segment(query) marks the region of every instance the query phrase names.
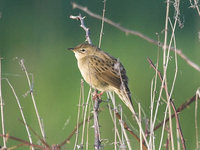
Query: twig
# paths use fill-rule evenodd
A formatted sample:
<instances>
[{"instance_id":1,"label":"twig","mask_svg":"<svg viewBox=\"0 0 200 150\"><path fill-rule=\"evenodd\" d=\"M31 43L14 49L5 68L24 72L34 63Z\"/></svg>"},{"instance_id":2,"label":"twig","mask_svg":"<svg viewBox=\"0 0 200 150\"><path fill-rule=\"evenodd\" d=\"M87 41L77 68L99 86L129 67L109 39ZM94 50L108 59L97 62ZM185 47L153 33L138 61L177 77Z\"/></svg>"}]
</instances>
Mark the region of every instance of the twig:
<instances>
[{"instance_id":1,"label":"twig","mask_svg":"<svg viewBox=\"0 0 200 150\"><path fill-rule=\"evenodd\" d=\"M138 105L139 117L140 123L142 119L141 118L141 106L139 102ZM142 129L140 127L140 150L142 150L142 142L143 144L142 140L142 136L141 131Z\"/></svg>"},{"instance_id":2,"label":"twig","mask_svg":"<svg viewBox=\"0 0 200 150\"><path fill-rule=\"evenodd\" d=\"M7 135L4 135L0 134L1 137L3 137L13 140L23 143L25 145L30 146L44 150L44 147L39 145L29 143L29 142L16 137L11 136Z\"/></svg>"},{"instance_id":3,"label":"twig","mask_svg":"<svg viewBox=\"0 0 200 150\"><path fill-rule=\"evenodd\" d=\"M39 140L40 142L41 140L41 142L45 147L50 149L50 146L37 134L30 126L26 124L26 125L33 133ZM25 125L23 121L19 120L20 121Z\"/></svg>"},{"instance_id":4,"label":"twig","mask_svg":"<svg viewBox=\"0 0 200 150\"><path fill-rule=\"evenodd\" d=\"M140 139L129 127L126 123L126 122L123 121L123 125L126 130L140 143ZM116 118L117 116L118 120L121 120L121 117L119 113L115 110ZM147 148L145 144L144 143L142 144L143 150L147 150Z\"/></svg>"},{"instance_id":5,"label":"twig","mask_svg":"<svg viewBox=\"0 0 200 150\"><path fill-rule=\"evenodd\" d=\"M94 116L94 126L95 136L95 140L94 147L95 145L95 150L100 150L101 146L100 136L99 125L98 117L99 105L101 101L101 99L99 99L98 95L97 97L94 101L93 111L95 112L93 112Z\"/></svg>"},{"instance_id":6,"label":"twig","mask_svg":"<svg viewBox=\"0 0 200 150\"><path fill-rule=\"evenodd\" d=\"M120 149L126 149L126 147L125 143L126 141L129 150L132 150L130 143L130 141L125 130L124 126L124 122L122 118L122 115L123 111L121 106L120 105L121 119L119 121L121 127L122 139L122 144L120 145ZM124 140L125 138L125 142Z\"/></svg>"},{"instance_id":7,"label":"twig","mask_svg":"<svg viewBox=\"0 0 200 150\"><path fill-rule=\"evenodd\" d=\"M197 10L199 17L200 15L200 11L197 0L194 0L195 6Z\"/></svg>"},{"instance_id":8,"label":"twig","mask_svg":"<svg viewBox=\"0 0 200 150\"><path fill-rule=\"evenodd\" d=\"M169 12L169 10L170 0L167 0L166 3L166 9L165 26L164 40L163 53L163 80L161 80L162 84L161 90L162 92L162 87L164 87L167 99L167 105L169 117L169 128L170 134L171 146L172 150L174 150L174 141L172 127L173 129L172 124L172 118L170 117L171 115L170 98L169 91L168 93L167 77L167 69L168 65L169 55L170 50L169 50L168 51L168 55L166 55L167 51L167 45L168 29ZM170 49L171 45L171 41L173 40L170 40L170 42L169 49Z\"/></svg>"},{"instance_id":9,"label":"twig","mask_svg":"<svg viewBox=\"0 0 200 150\"><path fill-rule=\"evenodd\" d=\"M167 132L167 138L165 147L167 147L164 149L169 150L170 137L170 131L167 129L166 128Z\"/></svg>"},{"instance_id":10,"label":"twig","mask_svg":"<svg viewBox=\"0 0 200 150\"><path fill-rule=\"evenodd\" d=\"M126 32L124 33L129 34L137 36L145 40L150 43L151 43L160 47L163 47L164 45L164 44L158 41L152 39L145 35L140 32L128 29L121 26L117 23L114 22L107 18L104 18L104 21L109 24L122 31L122 32ZM176 52L187 64L196 70L200 72L200 66L195 63L191 60L183 53L181 49L177 49ZM90 16L97 19L102 20L102 16L96 14L90 11L88 8L75 3L74 1L72 4L72 6L75 10L76 8L81 10ZM170 46L170 50L175 51L175 48L171 47ZM166 48L168 48L168 45L166 45Z\"/></svg>"},{"instance_id":11,"label":"twig","mask_svg":"<svg viewBox=\"0 0 200 150\"><path fill-rule=\"evenodd\" d=\"M110 116L114 125L114 132L115 130L114 135L114 150L117 150L117 136L120 144L122 143L122 142L121 138L119 134L119 132L117 128L116 118L115 111L113 116L111 105L110 107L110 104L108 104L108 108L109 110ZM115 108L117 106L114 106L114 110Z\"/></svg>"},{"instance_id":12,"label":"twig","mask_svg":"<svg viewBox=\"0 0 200 150\"><path fill-rule=\"evenodd\" d=\"M155 75L153 79L152 78L151 89L151 100L150 109L151 113L150 118L150 125L149 129L150 131L150 135L149 139L150 149L155 149L155 145L154 130L153 131L155 123L153 122L153 118L154 106L156 94L157 85L158 75L156 71L155 74ZM158 50L157 55L157 59L156 68L158 68L159 64L160 51L160 47L158 45L157 47ZM158 41L160 41L158 33L157 35ZM157 105L158 106L159 106L159 101L157 101ZM157 107L157 111L158 109L158 107ZM147 133L148 135L148 132Z\"/></svg>"},{"instance_id":13,"label":"twig","mask_svg":"<svg viewBox=\"0 0 200 150\"><path fill-rule=\"evenodd\" d=\"M4 120L4 114L3 107L4 107L2 95L1 80L2 82L1 73L1 62L2 58L0 58L0 100L1 114L1 122L2 130L2 134L5 135L5 131ZM6 148L6 139L7 138L3 137L3 148Z\"/></svg>"},{"instance_id":14,"label":"twig","mask_svg":"<svg viewBox=\"0 0 200 150\"><path fill-rule=\"evenodd\" d=\"M67 143L69 143L74 134L76 134L76 133L79 127L80 128L83 124L83 123L87 121L88 119L87 117L86 120L85 120L81 122L77 124L79 125L76 125L74 129L64 141L59 144L59 147L61 147ZM89 119L90 121L93 117L93 116L92 114L89 118Z\"/></svg>"},{"instance_id":15,"label":"twig","mask_svg":"<svg viewBox=\"0 0 200 150\"><path fill-rule=\"evenodd\" d=\"M180 4L180 0L175 0L174 4L175 10L176 12L174 25L172 25L172 23L169 17L169 22L171 26L172 30L172 33L170 43L169 45L171 45L171 41L173 41L175 49L175 71L174 78L172 84L171 91L169 95L170 99L172 95L172 93L174 90L175 83L178 71L178 63L177 58L176 47L175 30L179 15L180 15L179 8ZM182 145L184 144L186 143L185 142L183 136L180 126L180 122L178 117L176 117L177 137L177 146L178 150L180 149L180 138L181 140ZM173 101L172 101L168 99L168 101L171 101L172 109L173 107L174 112L176 112L176 109L174 104ZM171 112L169 115L172 120L171 116ZM185 145L184 145L183 148L184 150L185 146ZM169 58L170 56L168 55L167 57Z\"/></svg>"},{"instance_id":16,"label":"twig","mask_svg":"<svg viewBox=\"0 0 200 150\"><path fill-rule=\"evenodd\" d=\"M196 94L195 107L195 123L196 137L196 150L200 149L199 148L199 142L198 129L198 97L200 100L200 87L198 90L197 88Z\"/></svg>"},{"instance_id":17,"label":"twig","mask_svg":"<svg viewBox=\"0 0 200 150\"><path fill-rule=\"evenodd\" d=\"M185 150L186 148L184 139L181 128L179 120L178 114L176 110L175 106L172 99L170 97L170 104L171 104L174 111L175 119L176 117L176 122L179 132L182 144L183 149ZM156 68L155 67L152 61L148 58L147 59L149 63L152 68ZM160 80L162 76L161 77L161 73L160 75L158 74L160 76ZM158 72L157 68L155 71ZM161 82L163 82L162 79ZM163 87L166 88L166 86ZM170 117L171 119L171 114ZM168 94L167 92L166 94Z\"/></svg>"},{"instance_id":18,"label":"twig","mask_svg":"<svg viewBox=\"0 0 200 150\"><path fill-rule=\"evenodd\" d=\"M183 149L184 150L186 150L185 140L184 139L181 127L178 115L176 111L176 108L174 103L173 100L170 100L171 105L175 113L174 112L177 126L177 129L179 133L182 145Z\"/></svg>"},{"instance_id":19,"label":"twig","mask_svg":"<svg viewBox=\"0 0 200 150\"><path fill-rule=\"evenodd\" d=\"M12 91L14 95L18 105L22 118L24 124L26 129L26 133L27 132L30 144L34 143L32 141L32 140L30 132L28 127L26 121L22 108L18 97L12 85L6 77L5 81L6 80ZM35 148L31 147L32 150Z\"/></svg>"},{"instance_id":20,"label":"twig","mask_svg":"<svg viewBox=\"0 0 200 150\"><path fill-rule=\"evenodd\" d=\"M85 133L84 135L85 131L85 124L87 120L86 115L87 117L87 112L88 108L87 110L89 102L91 93L91 89L90 87L88 94L87 100L85 105L87 106L85 107L84 108L84 116L83 120L84 118L83 126L82 135L81 144L81 148L83 148L84 141L84 137Z\"/></svg>"},{"instance_id":21,"label":"twig","mask_svg":"<svg viewBox=\"0 0 200 150\"><path fill-rule=\"evenodd\" d=\"M87 119L88 117L87 122L87 129L86 142L86 150L89 150L88 146L89 148L89 133L90 121L91 119L90 120L91 115L92 117L94 116L90 114L92 113L90 112L91 108L91 102L90 100L89 107L88 115Z\"/></svg>"},{"instance_id":22,"label":"twig","mask_svg":"<svg viewBox=\"0 0 200 150\"><path fill-rule=\"evenodd\" d=\"M179 113L189 106L190 104L196 100L196 98L200 99L195 95L194 96L181 105L176 109L176 112ZM165 121L165 123L169 121L169 118L166 118L165 120L161 122L157 125L154 127L154 131L160 128L164 123ZM174 118L175 116L175 114L173 114L172 113L171 118Z\"/></svg>"},{"instance_id":23,"label":"twig","mask_svg":"<svg viewBox=\"0 0 200 150\"><path fill-rule=\"evenodd\" d=\"M80 94L78 107L77 118L77 126L76 124L77 128L76 135L74 146L74 150L76 150L76 149L78 138L79 132L78 134L79 130L78 125L79 125L80 111L81 104L81 100L83 95L82 90L84 88L83 83L83 79L81 79L81 83L80 88L81 86L80 90Z\"/></svg>"},{"instance_id":24,"label":"twig","mask_svg":"<svg viewBox=\"0 0 200 150\"><path fill-rule=\"evenodd\" d=\"M80 27L84 29L86 34L86 40L90 45L92 42L90 38L90 32L89 28L86 27L84 21L85 17L82 17L80 13L78 16L76 16L70 15L70 18L73 19L79 20L81 24Z\"/></svg>"},{"instance_id":25,"label":"twig","mask_svg":"<svg viewBox=\"0 0 200 150\"><path fill-rule=\"evenodd\" d=\"M29 76L26 68L24 64L24 60L22 58L19 62L22 68L22 69L25 73L28 83L30 89L30 93L34 107L38 121L38 122L42 136L45 141L45 135L44 128L43 128L41 120L37 107L33 93L32 84L31 84Z\"/></svg>"},{"instance_id":26,"label":"twig","mask_svg":"<svg viewBox=\"0 0 200 150\"><path fill-rule=\"evenodd\" d=\"M100 34L99 39L99 49L101 46L101 44L103 32L104 24L105 12L106 8L105 10L106 6L106 0L104 0L104 5L102 18L102 22Z\"/></svg>"}]
</instances>

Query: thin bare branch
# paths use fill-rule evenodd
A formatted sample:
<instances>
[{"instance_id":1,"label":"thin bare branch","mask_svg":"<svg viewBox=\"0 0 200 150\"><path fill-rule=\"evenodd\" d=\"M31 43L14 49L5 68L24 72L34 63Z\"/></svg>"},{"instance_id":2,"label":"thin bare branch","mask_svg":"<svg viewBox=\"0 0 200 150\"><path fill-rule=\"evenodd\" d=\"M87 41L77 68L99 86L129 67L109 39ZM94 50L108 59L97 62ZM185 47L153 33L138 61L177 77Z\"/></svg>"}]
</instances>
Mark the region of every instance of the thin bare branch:
<instances>
[{"instance_id":1,"label":"thin bare branch","mask_svg":"<svg viewBox=\"0 0 200 150\"><path fill-rule=\"evenodd\" d=\"M141 106L139 102L138 105L139 117L140 123L142 119L141 118ZM142 142L143 144L142 139L141 127L140 129L140 150L142 150Z\"/></svg>"},{"instance_id":2,"label":"thin bare branch","mask_svg":"<svg viewBox=\"0 0 200 150\"><path fill-rule=\"evenodd\" d=\"M61 147L67 143L69 143L74 134L76 134L76 133L79 127L80 128L83 124L83 123L87 121L88 119L87 117L86 120L82 121L83 122L77 123L79 124L75 126L75 127L69 135L64 141L59 144L59 147ZM93 116L92 114L89 118L90 121L93 117Z\"/></svg>"},{"instance_id":3,"label":"thin bare branch","mask_svg":"<svg viewBox=\"0 0 200 150\"><path fill-rule=\"evenodd\" d=\"M83 127L82 134L81 143L81 147L83 147L84 141L85 129L85 125L87 120L86 115L87 117L88 106L91 94L91 87L90 90L89 90L87 98L84 109L84 111L83 109L84 113L83 120L84 118Z\"/></svg>"},{"instance_id":4,"label":"thin bare branch","mask_svg":"<svg viewBox=\"0 0 200 150\"><path fill-rule=\"evenodd\" d=\"M83 79L81 79L80 90L80 94L78 107L77 118L77 126L76 124L77 128L76 135L74 146L74 150L76 150L77 142L78 142L79 130L78 126L79 124L80 115L81 101L83 94L82 92L84 87L84 83Z\"/></svg>"},{"instance_id":5,"label":"thin bare branch","mask_svg":"<svg viewBox=\"0 0 200 150\"><path fill-rule=\"evenodd\" d=\"M2 130L2 134L5 135L5 131L4 120L4 113L3 109L4 105L2 95L1 80L2 82L1 73L1 62L2 58L0 58L0 100L1 114L1 122ZM3 148L6 148L6 139L3 135Z\"/></svg>"},{"instance_id":6,"label":"thin bare branch","mask_svg":"<svg viewBox=\"0 0 200 150\"><path fill-rule=\"evenodd\" d=\"M195 131L196 135L196 150L198 150L200 146L199 147L199 143L198 128L198 97L200 100L200 87L199 89L197 89L196 94L196 98L195 102L196 100L195 105L195 127L196 133Z\"/></svg>"},{"instance_id":7,"label":"thin bare branch","mask_svg":"<svg viewBox=\"0 0 200 150\"><path fill-rule=\"evenodd\" d=\"M35 98L33 92L33 86L32 88L33 84L32 86L29 76L29 75L25 66L24 61L22 58L20 61L19 59L20 66L21 64L22 69L24 72L26 76L28 83L30 90L29 88L30 92L30 93L34 107L38 121L38 122L42 136L45 141L45 134L43 126L41 120L37 107L35 100Z\"/></svg>"},{"instance_id":8,"label":"thin bare branch","mask_svg":"<svg viewBox=\"0 0 200 150\"><path fill-rule=\"evenodd\" d=\"M93 109L94 113L93 111L94 115L94 124L95 138L95 142L94 144L95 150L100 150L101 148L100 134L99 125L98 116L99 106L102 100L97 96L98 97L94 99L94 104Z\"/></svg>"},{"instance_id":9,"label":"thin bare branch","mask_svg":"<svg viewBox=\"0 0 200 150\"><path fill-rule=\"evenodd\" d=\"M126 123L126 122L123 121L123 125L126 130L140 143L140 139L129 127ZM120 122L121 119L121 115L115 110L116 117L117 117ZM143 150L147 150L147 148L145 144L144 143L142 144Z\"/></svg>"},{"instance_id":10,"label":"thin bare branch","mask_svg":"<svg viewBox=\"0 0 200 150\"><path fill-rule=\"evenodd\" d=\"M28 127L26 121L23 111L23 110L20 103L19 99L14 89L14 88L7 78L4 80L6 80L12 91L14 95L18 105L22 118L24 124L26 129L26 133L27 132L30 144L34 143L32 141L32 140L30 132ZM35 148L31 147L32 150Z\"/></svg>"},{"instance_id":11,"label":"thin bare branch","mask_svg":"<svg viewBox=\"0 0 200 150\"><path fill-rule=\"evenodd\" d=\"M123 127L124 122L122 118L123 114L122 116L123 111L121 106L120 105L121 119L120 121L119 119L119 123L121 127L122 140L122 144L120 145L120 149L126 149L126 148L128 145L128 149L131 150L132 150L130 143L130 141L125 130L124 125ZM126 145L125 143L127 143L127 146Z\"/></svg>"},{"instance_id":12,"label":"thin bare branch","mask_svg":"<svg viewBox=\"0 0 200 150\"><path fill-rule=\"evenodd\" d=\"M99 49L101 47L102 35L103 35L104 21L106 8L106 0L102 1L104 2L104 5L102 18L102 22L100 34L99 41Z\"/></svg>"},{"instance_id":13,"label":"thin bare branch","mask_svg":"<svg viewBox=\"0 0 200 150\"><path fill-rule=\"evenodd\" d=\"M140 32L133 30L128 29L123 27L117 23L116 23L109 19L104 17L104 22L105 22L118 29L127 34L129 34L137 36L147 41L148 42L163 48L164 44L149 37ZM200 72L200 67L199 65L195 63L191 60L183 53L181 49L177 49L176 52L187 64L196 70ZM92 12L86 7L80 5L74 2L73 1L72 6L75 10L76 8L81 10L90 16L97 19L102 20L102 16L99 15ZM170 50L175 51L174 47L170 47ZM166 45L166 48L168 48L168 45Z\"/></svg>"},{"instance_id":14,"label":"thin bare branch","mask_svg":"<svg viewBox=\"0 0 200 150\"><path fill-rule=\"evenodd\" d=\"M181 139L183 149L185 150L186 149L185 142L181 128L179 119L178 114L176 110L175 106L172 99L170 97L170 103L174 111L174 114L176 119L177 129L179 130L179 134ZM148 60L150 64L150 65L152 68L156 68L152 61L148 58ZM167 93L166 86L162 87L166 90L166 94L168 94L170 93ZM170 119L171 118L172 120L171 114L169 118ZM155 71L158 72L157 68ZM161 82L163 82L162 79ZM172 133L170 130L171 134L172 134Z\"/></svg>"},{"instance_id":15,"label":"thin bare branch","mask_svg":"<svg viewBox=\"0 0 200 150\"><path fill-rule=\"evenodd\" d=\"M176 108L174 103L173 100L170 100L171 105L174 111L176 121L177 127L177 129L179 133L182 145L183 149L184 150L186 150L185 140L184 139L181 127L179 119L178 114L176 111Z\"/></svg>"},{"instance_id":16,"label":"thin bare branch","mask_svg":"<svg viewBox=\"0 0 200 150\"><path fill-rule=\"evenodd\" d=\"M23 143L25 145L30 146L44 150L44 147L39 145L29 143L29 142L16 137L8 135L4 135L0 134L1 137L3 137L13 140Z\"/></svg>"},{"instance_id":17,"label":"thin bare branch","mask_svg":"<svg viewBox=\"0 0 200 150\"><path fill-rule=\"evenodd\" d=\"M199 0L194 0L194 6L197 10L199 17L200 15L200 10L198 4Z\"/></svg>"},{"instance_id":18,"label":"thin bare branch","mask_svg":"<svg viewBox=\"0 0 200 150\"><path fill-rule=\"evenodd\" d=\"M50 146L37 134L30 126L26 124L26 125L33 133L39 140L40 142L41 140L41 142L45 147L50 148ZM20 121L25 125L23 121L19 120Z\"/></svg>"},{"instance_id":19,"label":"thin bare branch","mask_svg":"<svg viewBox=\"0 0 200 150\"><path fill-rule=\"evenodd\" d=\"M86 27L84 21L85 17L82 17L80 13L78 16L76 16L70 15L70 18L73 19L79 20L81 24L80 27L84 29L86 34L86 41L90 44L92 44L92 42L90 38L90 32L89 28Z\"/></svg>"},{"instance_id":20,"label":"thin bare branch","mask_svg":"<svg viewBox=\"0 0 200 150\"><path fill-rule=\"evenodd\" d=\"M112 109L109 103L108 105L110 116L112 120L114 127L114 132L115 130L114 135L114 150L117 150L117 137L120 144L122 143L122 142L121 138L119 134L119 131L117 127L116 118L115 112L114 111L114 115ZM114 110L116 108L115 104L114 106Z\"/></svg>"},{"instance_id":21,"label":"thin bare branch","mask_svg":"<svg viewBox=\"0 0 200 150\"><path fill-rule=\"evenodd\" d=\"M189 108L187 107L197 99L195 98L199 99L200 99L200 98L196 97L196 95L193 96L193 97L188 100L184 103L179 106L176 110L177 113L179 113L183 111L184 109ZM164 122L165 122L165 123L169 121L169 118L166 118L165 120L161 122L157 125L155 126L154 131L158 129L162 126L163 126ZM175 114L173 114L172 113L171 118L174 118L175 116Z\"/></svg>"}]
</instances>

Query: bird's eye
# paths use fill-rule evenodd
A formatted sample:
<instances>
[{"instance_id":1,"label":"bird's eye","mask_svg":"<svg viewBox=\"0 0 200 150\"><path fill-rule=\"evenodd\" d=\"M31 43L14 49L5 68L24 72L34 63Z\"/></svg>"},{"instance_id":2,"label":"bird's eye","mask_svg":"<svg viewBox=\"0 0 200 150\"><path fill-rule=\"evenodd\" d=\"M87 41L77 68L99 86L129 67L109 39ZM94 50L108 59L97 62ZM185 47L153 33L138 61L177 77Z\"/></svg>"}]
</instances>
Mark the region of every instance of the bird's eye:
<instances>
[{"instance_id":1,"label":"bird's eye","mask_svg":"<svg viewBox=\"0 0 200 150\"><path fill-rule=\"evenodd\" d=\"M83 53L87 51L85 49L81 49L81 50L79 51Z\"/></svg>"}]
</instances>

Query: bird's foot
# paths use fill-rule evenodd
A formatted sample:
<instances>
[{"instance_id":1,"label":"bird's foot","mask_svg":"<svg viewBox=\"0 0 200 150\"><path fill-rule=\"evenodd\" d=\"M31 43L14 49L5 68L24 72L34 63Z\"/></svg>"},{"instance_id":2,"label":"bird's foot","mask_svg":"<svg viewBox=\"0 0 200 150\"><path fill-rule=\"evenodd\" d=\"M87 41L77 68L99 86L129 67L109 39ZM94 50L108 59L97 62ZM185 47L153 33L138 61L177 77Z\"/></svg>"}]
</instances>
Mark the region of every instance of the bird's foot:
<instances>
[{"instance_id":1,"label":"bird's foot","mask_svg":"<svg viewBox=\"0 0 200 150\"><path fill-rule=\"evenodd\" d=\"M102 96L104 92L98 93L96 90L93 94L92 98L93 100L100 99L101 99L101 95Z\"/></svg>"}]
</instances>

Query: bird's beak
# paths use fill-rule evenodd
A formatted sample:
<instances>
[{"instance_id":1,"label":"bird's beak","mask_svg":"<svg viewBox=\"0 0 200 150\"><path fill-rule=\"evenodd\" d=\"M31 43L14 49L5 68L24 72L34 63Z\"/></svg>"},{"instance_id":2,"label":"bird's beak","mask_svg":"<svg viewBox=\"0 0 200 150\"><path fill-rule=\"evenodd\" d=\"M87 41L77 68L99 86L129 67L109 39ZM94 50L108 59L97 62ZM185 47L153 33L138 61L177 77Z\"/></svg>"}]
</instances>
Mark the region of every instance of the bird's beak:
<instances>
[{"instance_id":1,"label":"bird's beak","mask_svg":"<svg viewBox=\"0 0 200 150\"><path fill-rule=\"evenodd\" d=\"M69 48L67 49L73 51L75 49L73 48Z\"/></svg>"}]
</instances>

